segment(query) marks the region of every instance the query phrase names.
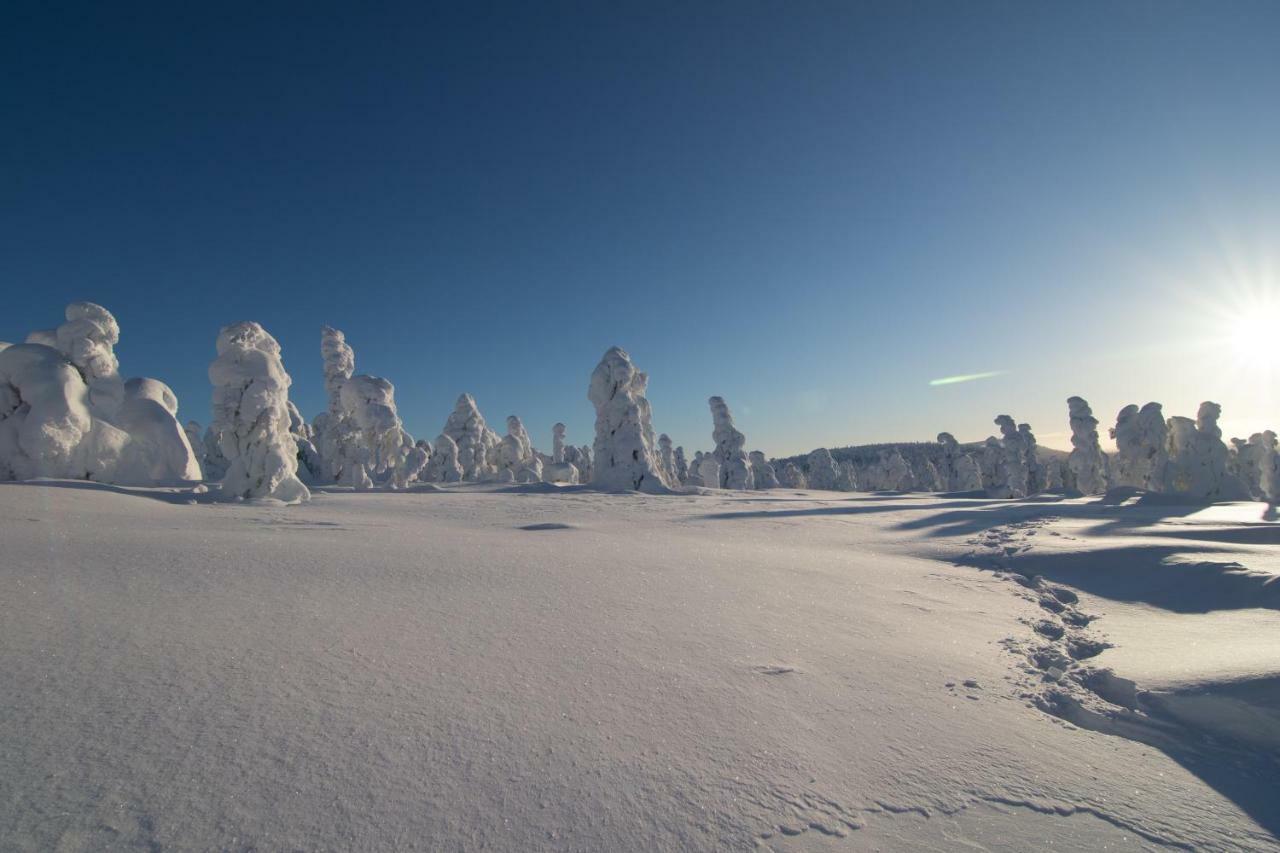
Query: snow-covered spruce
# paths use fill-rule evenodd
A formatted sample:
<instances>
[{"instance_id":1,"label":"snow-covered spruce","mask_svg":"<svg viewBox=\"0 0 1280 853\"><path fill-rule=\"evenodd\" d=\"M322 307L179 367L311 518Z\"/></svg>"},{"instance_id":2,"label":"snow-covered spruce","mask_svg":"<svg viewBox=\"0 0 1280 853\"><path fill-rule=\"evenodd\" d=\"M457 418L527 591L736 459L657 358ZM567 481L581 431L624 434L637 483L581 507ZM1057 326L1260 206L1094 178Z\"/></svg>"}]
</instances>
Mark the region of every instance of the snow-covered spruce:
<instances>
[{"instance_id":1,"label":"snow-covered spruce","mask_svg":"<svg viewBox=\"0 0 1280 853\"><path fill-rule=\"evenodd\" d=\"M937 436L937 442L940 447L940 453L939 462L937 466L945 490L955 490L957 479L956 465L962 453L958 443L954 436L948 432L940 432Z\"/></svg>"},{"instance_id":2,"label":"snow-covered spruce","mask_svg":"<svg viewBox=\"0 0 1280 853\"><path fill-rule=\"evenodd\" d=\"M839 469L829 451L825 448L819 448L810 452L806 460L807 470L806 477L808 488L826 490L835 490L840 473Z\"/></svg>"},{"instance_id":3,"label":"snow-covered spruce","mask_svg":"<svg viewBox=\"0 0 1280 853\"><path fill-rule=\"evenodd\" d=\"M317 434L315 427L307 422L293 402L289 400L288 407L290 422L290 432L295 441L299 463L298 476L309 487L326 482L327 477L322 457L316 444Z\"/></svg>"},{"instance_id":4,"label":"snow-covered spruce","mask_svg":"<svg viewBox=\"0 0 1280 853\"><path fill-rule=\"evenodd\" d=\"M1168 462L1168 428L1159 403L1150 402L1139 408L1135 405L1127 405L1118 413L1115 427L1109 432L1118 447L1108 482L1111 487L1124 486L1142 489L1153 492L1165 491Z\"/></svg>"},{"instance_id":5,"label":"snow-covered spruce","mask_svg":"<svg viewBox=\"0 0 1280 853\"><path fill-rule=\"evenodd\" d=\"M1012 417L1006 414L996 416L995 424L1000 427L1001 432L999 464L998 474L994 486L990 491L993 497L1010 498L1022 498L1028 496L1029 476L1026 455L1023 448L1023 440Z\"/></svg>"},{"instance_id":6,"label":"snow-covered spruce","mask_svg":"<svg viewBox=\"0 0 1280 853\"><path fill-rule=\"evenodd\" d=\"M688 462L688 474L683 484L693 486L702 486L703 483L700 471L702 460L705 454L701 451L695 451L693 458Z\"/></svg>"},{"instance_id":7,"label":"snow-covered spruce","mask_svg":"<svg viewBox=\"0 0 1280 853\"><path fill-rule=\"evenodd\" d=\"M197 420L187 420L184 431L203 476L208 476L205 474L206 456L205 445L203 439L203 429Z\"/></svg>"},{"instance_id":8,"label":"snow-covered spruce","mask_svg":"<svg viewBox=\"0 0 1280 853\"><path fill-rule=\"evenodd\" d=\"M1259 444L1261 448L1260 457L1260 485L1263 498L1273 506L1280 503L1280 453L1277 449L1277 436L1275 432L1268 430L1261 433Z\"/></svg>"},{"instance_id":9,"label":"snow-covered spruce","mask_svg":"<svg viewBox=\"0 0 1280 853\"><path fill-rule=\"evenodd\" d=\"M627 353L619 347L611 347L592 373L587 396L595 407L596 415L592 485L609 490L636 490L661 493L670 487L664 478L651 420L650 406L646 397L647 375L636 369Z\"/></svg>"},{"instance_id":10,"label":"snow-covered spruce","mask_svg":"<svg viewBox=\"0 0 1280 853\"><path fill-rule=\"evenodd\" d=\"M528 483L529 482L541 482L543 474L541 458L535 453L528 433L519 417L512 415L507 418L507 435L502 438L498 451L499 469L500 477L505 481Z\"/></svg>"},{"instance_id":11,"label":"snow-covered spruce","mask_svg":"<svg viewBox=\"0 0 1280 853\"><path fill-rule=\"evenodd\" d=\"M909 491L916 487L914 473L898 448L883 448L878 451L878 458L866 469L864 488L875 491Z\"/></svg>"},{"instance_id":12,"label":"snow-covered spruce","mask_svg":"<svg viewBox=\"0 0 1280 853\"><path fill-rule=\"evenodd\" d=\"M566 425L562 423L555 423L552 430L553 440L553 450L550 462L542 464L542 478L544 482L564 484L576 484L580 482L578 469L569 459L569 455L576 456L576 452L570 455L569 450L577 450L565 444Z\"/></svg>"},{"instance_id":13,"label":"snow-covered spruce","mask_svg":"<svg viewBox=\"0 0 1280 853\"><path fill-rule=\"evenodd\" d=\"M946 490L941 474L932 460L925 455L914 469L915 489L920 491L933 492L940 492Z\"/></svg>"},{"instance_id":14,"label":"snow-covered spruce","mask_svg":"<svg viewBox=\"0 0 1280 853\"><path fill-rule=\"evenodd\" d=\"M1084 495L1102 494L1107 490L1107 470L1106 457L1101 448L1097 430L1098 422L1086 400L1078 396L1071 396L1068 401L1072 449L1067 461L1067 469L1070 475L1069 488Z\"/></svg>"},{"instance_id":15,"label":"snow-covered spruce","mask_svg":"<svg viewBox=\"0 0 1280 853\"><path fill-rule=\"evenodd\" d=\"M567 463L573 466L577 473L576 483L589 483L592 475L593 467L592 463L591 448L586 445L579 447L570 444L565 446L565 458Z\"/></svg>"},{"instance_id":16,"label":"snow-covered spruce","mask_svg":"<svg viewBox=\"0 0 1280 853\"><path fill-rule=\"evenodd\" d=\"M676 470L673 444L671 439L667 434L663 433L658 436L659 459L666 482L674 486L679 484L679 480L676 474Z\"/></svg>"},{"instance_id":17,"label":"snow-covered spruce","mask_svg":"<svg viewBox=\"0 0 1280 853\"><path fill-rule=\"evenodd\" d=\"M474 399L470 394L464 393L457 400L454 410L449 416L441 433L450 437L456 444L458 461L463 471L463 480L474 482L489 480L497 477L497 449L501 441L497 434L489 428Z\"/></svg>"},{"instance_id":18,"label":"snow-covered spruce","mask_svg":"<svg viewBox=\"0 0 1280 853\"><path fill-rule=\"evenodd\" d=\"M1233 473L1244 486L1252 498L1259 500L1264 499L1265 492L1262 486L1263 465L1266 454L1265 433L1253 433L1247 441L1237 438L1231 439L1236 451L1233 462Z\"/></svg>"},{"instance_id":19,"label":"snow-covered spruce","mask_svg":"<svg viewBox=\"0 0 1280 853\"><path fill-rule=\"evenodd\" d=\"M721 467L719 462L715 457L714 453L706 453L701 456L698 464L699 478L705 488L718 488L721 481Z\"/></svg>"},{"instance_id":20,"label":"snow-covered spruce","mask_svg":"<svg viewBox=\"0 0 1280 853\"><path fill-rule=\"evenodd\" d=\"M214 387L212 404L213 420L211 427L219 437L219 444L229 464L222 486L224 496L244 499L271 498L291 503L307 500L311 494L297 476L296 447L288 429L289 423L287 404L290 378L282 365L279 343L256 322L246 321L222 328L216 342L217 356L209 368L209 378Z\"/></svg>"},{"instance_id":21,"label":"snow-covered spruce","mask_svg":"<svg viewBox=\"0 0 1280 853\"><path fill-rule=\"evenodd\" d=\"M367 471L368 453L360 447L360 430L343 404L342 389L355 372L355 353L346 341L344 332L324 325L321 331L321 350L328 410L316 418L314 441L322 459L323 479L328 482L360 489L371 488L372 482Z\"/></svg>"},{"instance_id":22,"label":"snow-covered spruce","mask_svg":"<svg viewBox=\"0 0 1280 853\"><path fill-rule=\"evenodd\" d=\"M784 488L803 489L808 488L808 483L803 471L792 462L788 462L783 468L779 476L780 483Z\"/></svg>"},{"instance_id":23,"label":"snow-covered spruce","mask_svg":"<svg viewBox=\"0 0 1280 853\"><path fill-rule=\"evenodd\" d=\"M763 451L750 451L749 457L752 468L754 483L754 488L763 490L778 488L780 483L773 466L768 463ZM679 455L677 462L677 468L679 468L679 463L683 461L683 448L677 448Z\"/></svg>"},{"instance_id":24,"label":"snow-covered spruce","mask_svg":"<svg viewBox=\"0 0 1280 853\"><path fill-rule=\"evenodd\" d=\"M1027 483L1027 495L1033 495L1045 491L1046 477L1045 468L1039 457L1037 449L1037 442L1029 424L1022 423L1018 425L1019 442L1028 476Z\"/></svg>"},{"instance_id":25,"label":"snow-covered spruce","mask_svg":"<svg viewBox=\"0 0 1280 853\"><path fill-rule=\"evenodd\" d=\"M456 444L450 436L442 433L437 438L426 467L425 474L422 478L428 482L439 483L450 483L462 481L463 476L463 469L458 460L458 449Z\"/></svg>"},{"instance_id":26,"label":"snow-covered spruce","mask_svg":"<svg viewBox=\"0 0 1280 853\"><path fill-rule=\"evenodd\" d=\"M94 414L113 420L124 400L124 384L119 373L119 364L113 348L119 340L119 327L113 315L102 306L89 302L77 302L69 304L65 310L66 321L55 330L57 347L79 370L88 388L88 401Z\"/></svg>"},{"instance_id":27,"label":"snow-covered spruce","mask_svg":"<svg viewBox=\"0 0 1280 853\"><path fill-rule=\"evenodd\" d=\"M222 451L219 433L215 432L212 424L203 432L202 443L204 447L202 469L205 479L210 480L221 481L225 476L229 463Z\"/></svg>"},{"instance_id":28,"label":"snow-covered spruce","mask_svg":"<svg viewBox=\"0 0 1280 853\"><path fill-rule=\"evenodd\" d=\"M735 427L730 410L722 397L712 396L708 401L713 421L713 439L715 446L713 454L720 466L720 487L737 490L747 490L754 488L754 476L748 455L745 449L745 436Z\"/></svg>"},{"instance_id":29,"label":"snow-covered spruce","mask_svg":"<svg viewBox=\"0 0 1280 853\"><path fill-rule=\"evenodd\" d=\"M982 472L978 462L972 454L964 454L954 461L954 479L947 488L957 491L978 491L984 488Z\"/></svg>"},{"instance_id":30,"label":"snow-covered spruce","mask_svg":"<svg viewBox=\"0 0 1280 853\"><path fill-rule=\"evenodd\" d=\"M689 466L683 446L678 446L674 449L673 458L674 469L676 480L671 485L677 485L686 484L689 476Z\"/></svg>"},{"instance_id":31,"label":"snow-covered spruce","mask_svg":"<svg viewBox=\"0 0 1280 853\"><path fill-rule=\"evenodd\" d=\"M835 485L836 490L850 492L857 491L859 488L860 480L856 466L852 460L846 459L838 462L839 473Z\"/></svg>"},{"instance_id":32,"label":"snow-covered spruce","mask_svg":"<svg viewBox=\"0 0 1280 853\"><path fill-rule=\"evenodd\" d=\"M28 479L40 477L87 479L110 479L117 466L119 454L128 438L124 433L95 420L90 413L88 389L80 372L59 350L42 344L25 343L0 348L0 475L7 479ZM104 433L105 442L95 441L94 432Z\"/></svg>"},{"instance_id":33,"label":"snow-covered spruce","mask_svg":"<svg viewBox=\"0 0 1280 853\"><path fill-rule=\"evenodd\" d=\"M1235 500L1248 498L1248 492L1244 484L1229 476L1227 471L1229 455L1218 425L1221 409L1217 403L1205 402L1200 405L1196 420L1175 416L1168 420L1169 431L1167 471L1164 485L1166 490L1208 500Z\"/></svg>"},{"instance_id":34,"label":"snow-covered spruce","mask_svg":"<svg viewBox=\"0 0 1280 853\"><path fill-rule=\"evenodd\" d=\"M557 463L562 463L567 461L565 457L565 445L566 425L561 422L557 422L553 427L553 461Z\"/></svg>"},{"instance_id":35,"label":"snow-covered spruce","mask_svg":"<svg viewBox=\"0 0 1280 853\"><path fill-rule=\"evenodd\" d=\"M981 477L984 484L984 489L991 495L997 494L1004 488L1001 484L1004 451L999 438L989 435L976 455L975 460L979 465Z\"/></svg>"},{"instance_id":36,"label":"snow-covered spruce","mask_svg":"<svg viewBox=\"0 0 1280 853\"><path fill-rule=\"evenodd\" d=\"M393 384L384 378L365 375L353 375L341 385L340 402L346 417L358 430L357 460L367 473L394 488L403 488L413 480L426 461L415 450L413 439L403 428L395 402Z\"/></svg>"},{"instance_id":37,"label":"snow-covered spruce","mask_svg":"<svg viewBox=\"0 0 1280 853\"><path fill-rule=\"evenodd\" d=\"M130 435L114 481L134 485L199 481L202 477L201 469L187 433L177 420L178 400L167 384L155 379L138 377L129 379L123 386L124 396L116 415L116 424Z\"/></svg>"}]
</instances>

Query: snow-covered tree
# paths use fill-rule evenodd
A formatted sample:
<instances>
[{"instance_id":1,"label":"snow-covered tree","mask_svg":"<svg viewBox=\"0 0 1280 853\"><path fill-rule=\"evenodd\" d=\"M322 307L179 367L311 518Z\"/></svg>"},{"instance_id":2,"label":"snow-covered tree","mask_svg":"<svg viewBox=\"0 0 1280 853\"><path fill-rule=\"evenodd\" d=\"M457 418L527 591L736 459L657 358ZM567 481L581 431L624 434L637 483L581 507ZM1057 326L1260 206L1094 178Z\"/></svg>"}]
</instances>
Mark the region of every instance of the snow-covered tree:
<instances>
[{"instance_id":1,"label":"snow-covered tree","mask_svg":"<svg viewBox=\"0 0 1280 853\"><path fill-rule=\"evenodd\" d=\"M61 477L134 484L199 480L200 468L184 429L176 419L177 401L170 388L157 380L134 379L127 397L113 346L119 341L119 328L111 312L95 303L77 302L66 307L64 323L55 329L29 334L25 344L0 346L0 478Z\"/></svg>"},{"instance_id":2,"label":"snow-covered tree","mask_svg":"<svg viewBox=\"0 0 1280 853\"><path fill-rule=\"evenodd\" d=\"M1027 457L1023 447L1023 440L1012 417L1003 413L994 420L1001 431L999 464L998 475L989 491L993 497L1012 498L1022 498L1028 495L1030 473L1027 466Z\"/></svg>"},{"instance_id":3,"label":"snow-covered tree","mask_svg":"<svg viewBox=\"0 0 1280 853\"><path fill-rule=\"evenodd\" d=\"M859 490L859 478L855 464L850 460L846 459L838 462L838 468L839 472L835 484L835 489L839 491L851 492Z\"/></svg>"},{"instance_id":4,"label":"snow-covered tree","mask_svg":"<svg viewBox=\"0 0 1280 853\"><path fill-rule=\"evenodd\" d=\"M203 441L203 429L197 420L187 420L184 430L193 453L202 473L206 477L205 470L206 458L205 445Z\"/></svg>"},{"instance_id":5,"label":"snow-covered tree","mask_svg":"<svg viewBox=\"0 0 1280 853\"><path fill-rule=\"evenodd\" d=\"M553 427L553 453L550 461L543 464L542 475L544 481L549 483L576 484L580 482L580 473L575 465L570 461L570 457L576 457L576 449L566 446L565 438L566 430L565 423L556 423Z\"/></svg>"},{"instance_id":6,"label":"snow-covered tree","mask_svg":"<svg viewBox=\"0 0 1280 853\"><path fill-rule=\"evenodd\" d=\"M1177 416L1168 419L1168 449L1167 474L1164 485L1166 490L1212 500L1225 500L1243 499L1247 497L1245 485L1228 477L1227 464L1229 455L1217 422L1220 416L1220 406L1212 402L1204 402L1200 406L1196 420Z\"/></svg>"},{"instance_id":7,"label":"snow-covered tree","mask_svg":"<svg viewBox=\"0 0 1280 853\"><path fill-rule=\"evenodd\" d=\"M202 440L204 447L204 455L203 470L205 478L209 480L222 481L229 467L229 463L222 451L221 442L219 433L215 432L212 424L205 429Z\"/></svg>"},{"instance_id":8,"label":"snow-covered tree","mask_svg":"<svg viewBox=\"0 0 1280 853\"><path fill-rule=\"evenodd\" d=\"M515 482L541 482L543 464L533 449L531 438L519 417L512 415L507 418L508 434L502 438L498 452L500 468L500 476ZM509 478L501 474L502 470L509 472Z\"/></svg>"},{"instance_id":9,"label":"snow-covered tree","mask_svg":"<svg viewBox=\"0 0 1280 853\"><path fill-rule=\"evenodd\" d=\"M565 443L566 427L564 423L559 422L553 425L553 461L557 463L566 462L565 453Z\"/></svg>"},{"instance_id":10,"label":"snow-covered tree","mask_svg":"<svg viewBox=\"0 0 1280 853\"><path fill-rule=\"evenodd\" d=\"M694 486L704 486L700 472L702 460L705 454L701 451L695 451L694 458L688 463L688 473L684 484Z\"/></svg>"},{"instance_id":11,"label":"snow-covered tree","mask_svg":"<svg viewBox=\"0 0 1280 853\"><path fill-rule=\"evenodd\" d=\"M1042 491L1058 493L1066 489L1066 468L1064 462L1056 457L1049 457L1041 461L1044 472L1044 483Z\"/></svg>"},{"instance_id":12,"label":"snow-covered tree","mask_svg":"<svg viewBox=\"0 0 1280 853\"><path fill-rule=\"evenodd\" d=\"M1232 442L1236 449L1234 460L1234 474L1247 490L1250 496L1255 499L1263 499L1262 476L1264 459L1266 451L1264 433L1253 433L1247 441L1233 437Z\"/></svg>"},{"instance_id":13,"label":"snow-covered tree","mask_svg":"<svg viewBox=\"0 0 1280 853\"><path fill-rule=\"evenodd\" d=\"M975 461L980 465L981 478L988 493L995 496L1005 490L1002 471L1004 452L1000 439L990 435L984 442L980 452L975 455Z\"/></svg>"},{"instance_id":14,"label":"snow-covered tree","mask_svg":"<svg viewBox=\"0 0 1280 853\"><path fill-rule=\"evenodd\" d=\"M1098 421L1093 415L1089 403L1079 396L1071 396L1068 401L1072 449L1067 461L1071 488L1084 495L1102 494L1107 490L1107 464L1106 457L1101 448L1097 431Z\"/></svg>"},{"instance_id":15,"label":"snow-covered tree","mask_svg":"<svg viewBox=\"0 0 1280 853\"><path fill-rule=\"evenodd\" d=\"M713 454L720 466L720 487L729 489L742 490L754 488L754 478L748 455L745 449L745 436L735 427L730 410L722 397L714 396L708 400L713 420L713 439L715 446Z\"/></svg>"},{"instance_id":16,"label":"snow-covered tree","mask_svg":"<svg viewBox=\"0 0 1280 853\"><path fill-rule=\"evenodd\" d=\"M124 400L124 388L114 347L119 340L119 327L113 315L100 305L88 302L76 302L68 305L65 311L66 321L55 330L57 347L79 370L88 388L88 401L93 411L109 420L113 419Z\"/></svg>"},{"instance_id":17,"label":"snow-covered tree","mask_svg":"<svg viewBox=\"0 0 1280 853\"><path fill-rule=\"evenodd\" d=\"M914 470L916 483L915 488L920 491L933 492L945 491L946 487L936 466L928 457L923 457Z\"/></svg>"},{"instance_id":18,"label":"snow-covered tree","mask_svg":"<svg viewBox=\"0 0 1280 853\"><path fill-rule=\"evenodd\" d=\"M982 471L978 462L972 454L964 454L954 461L954 475L955 479L951 481L950 489L963 492L981 490L985 488Z\"/></svg>"},{"instance_id":19,"label":"snow-covered tree","mask_svg":"<svg viewBox=\"0 0 1280 853\"><path fill-rule=\"evenodd\" d=\"M680 481L676 473L675 455L672 440L667 434L661 433L658 438L659 457L665 480L674 487L679 485Z\"/></svg>"},{"instance_id":20,"label":"snow-covered tree","mask_svg":"<svg viewBox=\"0 0 1280 853\"><path fill-rule=\"evenodd\" d=\"M976 462L962 450L953 435L947 432L940 432L936 438L941 448L940 463L937 467L942 489L952 491L965 490L960 481L965 478L971 484L973 479L971 472L966 472L966 476L962 478L960 469L963 464L967 469L971 463L976 468ZM968 488L981 488L981 475L979 471L978 477L979 485L975 486L969 485ZM969 458L969 463L964 463L965 458Z\"/></svg>"},{"instance_id":21,"label":"snow-covered tree","mask_svg":"<svg viewBox=\"0 0 1280 853\"><path fill-rule=\"evenodd\" d=\"M361 489L370 488L373 484L368 474L370 450L361 447L360 429L343 403L342 390L354 373L355 365L354 352L346 341L344 332L324 325L321 331L321 349L327 404L327 411L316 419L314 442L322 460L322 479L341 485Z\"/></svg>"},{"instance_id":22,"label":"snow-covered tree","mask_svg":"<svg viewBox=\"0 0 1280 853\"><path fill-rule=\"evenodd\" d=\"M619 347L611 347L592 373L587 396L596 409L596 436L594 446L594 467L592 484L610 490L636 490L659 493L669 487L664 478L653 429L650 405L646 397L647 375L636 369L627 353Z\"/></svg>"},{"instance_id":23,"label":"snow-covered tree","mask_svg":"<svg viewBox=\"0 0 1280 853\"><path fill-rule=\"evenodd\" d=\"M458 460L463 469L463 480L468 481L484 481L497 476L497 449L501 442L497 434L488 427L471 394L463 393L457 400L454 411L449 415L442 433L453 439L457 447Z\"/></svg>"},{"instance_id":24,"label":"snow-covered tree","mask_svg":"<svg viewBox=\"0 0 1280 853\"><path fill-rule=\"evenodd\" d=\"M683 446L677 446L674 451L673 456L674 469L676 477L676 482L672 485L682 484L686 484L689 476L689 466Z\"/></svg>"},{"instance_id":25,"label":"snow-covered tree","mask_svg":"<svg viewBox=\"0 0 1280 853\"><path fill-rule=\"evenodd\" d=\"M463 470L458 460L458 449L454 440L445 434L441 434L436 440L433 450L427 463L424 479L428 482L436 482L445 483L460 482L463 478Z\"/></svg>"},{"instance_id":26,"label":"snow-covered tree","mask_svg":"<svg viewBox=\"0 0 1280 853\"><path fill-rule=\"evenodd\" d=\"M116 425L125 430L130 438L123 455L123 463L115 481L136 484L199 481L203 475L186 432L176 418L178 403L176 396L166 384L154 378L131 378L123 387L124 397L116 413Z\"/></svg>"},{"instance_id":27,"label":"snow-covered tree","mask_svg":"<svg viewBox=\"0 0 1280 853\"><path fill-rule=\"evenodd\" d=\"M1168 428L1159 403L1149 402L1140 409L1135 405L1127 405L1118 413L1116 426L1109 431L1117 446L1117 451L1111 471L1110 485L1138 488L1153 492L1165 492L1168 463Z\"/></svg>"},{"instance_id":28,"label":"snow-covered tree","mask_svg":"<svg viewBox=\"0 0 1280 853\"><path fill-rule=\"evenodd\" d=\"M242 322L223 328L217 339L217 357L209 367L209 377L213 386L213 430L220 436L220 446L230 465L223 482L223 494L229 497L250 498L272 498L291 503L307 500L310 492L296 475L297 465L296 447L288 430L287 394L291 381L282 364L279 344L256 322Z\"/></svg>"},{"instance_id":29,"label":"snow-covered tree","mask_svg":"<svg viewBox=\"0 0 1280 853\"><path fill-rule=\"evenodd\" d=\"M1027 495L1033 495L1044 491L1046 479L1045 471L1037 450L1037 442L1029 424L1023 423L1018 425L1018 436L1027 472Z\"/></svg>"},{"instance_id":30,"label":"snow-covered tree","mask_svg":"<svg viewBox=\"0 0 1280 853\"><path fill-rule=\"evenodd\" d=\"M0 475L7 479L27 479L41 477L111 480L118 468L119 458L128 439L127 434L91 414L88 387L80 370L57 349L41 344L25 343L0 347Z\"/></svg>"},{"instance_id":31,"label":"snow-covered tree","mask_svg":"<svg viewBox=\"0 0 1280 853\"><path fill-rule=\"evenodd\" d=\"M804 489L808 488L808 483L803 471L793 462L788 462L783 468L780 474L779 479L781 485L786 488L799 489Z\"/></svg>"},{"instance_id":32,"label":"snow-covered tree","mask_svg":"<svg viewBox=\"0 0 1280 853\"><path fill-rule=\"evenodd\" d=\"M702 455L699 465L699 477L705 487L712 488L718 488L721 481L721 467L719 462L715 457L714 453L707 453Z\"/></svg>"},{"instance_id":33,"label":"snow-covered tree","mask_svg":"<svg viewBox=\"0 0 1280 853\"><path fill-rule=\"evenodd\" d=\"M880 479L877 488L890 491L911 491L915 486L915 476L909 464L903 456L897 447L890 450L881 450L879 463L880 471Z\"/></svg>"},{"instance_id":34,"label":"snow-covered tree","mask_svg":"<svg viewBox=\"0 0 1280 853\"><path fill-rule=\"evenodd\" d=\"M369 475L377 477L393 488L404 488L427 461L414 452L415 445L412 437L403 428L395 402L393 384L384 378L366 375L353 375L343 383L340 393L340 403L346 420L355 426L358 438L354 459Z\"/></svg>"},{"instance_id":35,"label":"snow-covered tree","mask_svg":"<svg viewBox=\"0 0 1280 853\"><path fill-rule=\"evenodd\" d=\"M565 449L566 461L577 470L577 483L589 483L593 473L593 466L591 448L585 445L580 447L567 445Z\"/></svg>"},{"instance_id":36,"label":"snow-covered tree","mask_svg":"<svg viewBox=\"0 0 1280 853\"><path fill-rule=\"evenodd\" d=\"M780 487L780 483L773 466L768 463L763 451L750 451L749 457L752 468L755 489L772 489ZM681 460L683 456L682 448L679 448Z\"/></svg>"},{"instance_id":37,"label":"snow-covered tree","mask_svg":"<svg viewBox=\"0 0 1280 853\"><path fill-rule=\"evenodd\" d=\"M1261 434L1259 444L1261 448L1260 461L1261 474L1260 481L1262 496L1273 507L1280 502L1280 454L1277 450L1277 437L1275 432L1268 430Z\"/></svg>"},{"instance_id":38,"label":"snow-covered tree","mask_svg":"<svg viewBox=\"0 0 1280 853\"><path fill-rule=\"evenodd\" d=\"M809 489L834 490L839 476L839 469L829 451L825 448L819 448L810 452L806 460L807 473L806 478Z\"/></svg>"}]
</instances>

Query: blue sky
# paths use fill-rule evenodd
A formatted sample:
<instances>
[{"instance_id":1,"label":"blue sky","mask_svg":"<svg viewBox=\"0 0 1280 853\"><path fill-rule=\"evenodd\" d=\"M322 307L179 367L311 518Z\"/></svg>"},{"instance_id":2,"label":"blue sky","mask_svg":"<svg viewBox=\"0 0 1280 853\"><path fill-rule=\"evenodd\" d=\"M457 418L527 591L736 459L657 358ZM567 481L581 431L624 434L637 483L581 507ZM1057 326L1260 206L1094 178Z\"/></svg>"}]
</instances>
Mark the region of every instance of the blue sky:
<instances>
[{"instance_id":1,"label":"blue sky","mask_svg":"<svg viewBox=\"0 0 1280 853\"><path fill-rule=\"evenodd\" d=\"M656 427L690 449L710 446L709 394L725 396L750 444L776 456L828 445L931 438L944 428L966 441L984 438L1001 411L1030 422L1046 444L1065 445L1066 396L1083 394L1106 424L1124 403L1161 400L1168 414L1192 414L1202 398L1220 401L1229 432L1280 426L1273 337L1242 347L1240 328L1276 313L1280 249L1280 3L709 3L685 4L94 4L8 8L0 32L0 293L0 340L58 324L64 303L85 298L108 306L122 323L121 371L168 381L187 416L208 421L207 366L220 325L255 318L281 341L297 404L309 417L323 408L319 326L343 328L361 371L391 378L409 431L433 439L460 391L471 391L495 428L515 412L544 448L558 419L577 443L590 442L594 414L585 396L589 373L607 346L621 344L648 373ZM982 381L930 387L931 378L1007 370Z\"/></svg>"}]
</instances>

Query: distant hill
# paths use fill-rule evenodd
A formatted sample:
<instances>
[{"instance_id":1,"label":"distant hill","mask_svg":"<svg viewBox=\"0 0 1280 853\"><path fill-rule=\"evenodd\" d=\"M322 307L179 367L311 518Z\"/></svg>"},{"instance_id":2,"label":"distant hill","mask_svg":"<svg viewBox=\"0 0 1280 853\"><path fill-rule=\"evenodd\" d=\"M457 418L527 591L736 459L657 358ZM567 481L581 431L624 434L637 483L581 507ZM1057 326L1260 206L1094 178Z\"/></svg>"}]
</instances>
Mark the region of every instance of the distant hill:
<instances>
[{"instance_id":1,"label":"distant hill","mask_svg":"<svg viewBox=\"0 0 1280 853\"><path fill-rule=\"evenodd\" d=\"M828 449L837 463L848 459L860 468L864 468L878 459L881 450L887 451L898 450L910 465L914 465L926 458L938 466L942 460L942 445L935 442L898 442L847 446ZM789 463L793 463L803 470L807 470L807 453L789 457L773 458L771 462L777 470ZM1066 460L1067 452L1037 445L1037 454L1040 458ZM967 452L980 452L985 442L980 441L959 444Z\"/></svg>"}]
</instances>

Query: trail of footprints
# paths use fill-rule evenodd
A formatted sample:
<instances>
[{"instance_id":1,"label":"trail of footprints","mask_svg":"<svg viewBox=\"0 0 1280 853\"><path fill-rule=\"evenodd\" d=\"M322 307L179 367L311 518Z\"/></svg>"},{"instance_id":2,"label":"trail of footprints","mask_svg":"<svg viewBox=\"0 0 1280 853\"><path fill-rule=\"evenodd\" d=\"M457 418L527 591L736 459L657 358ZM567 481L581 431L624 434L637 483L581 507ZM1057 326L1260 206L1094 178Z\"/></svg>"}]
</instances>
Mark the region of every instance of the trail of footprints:
<instances>
[{"instance_id":1,"label":"trail of footprints","mask_svg":"<svg viewBox=\"0 0 1280 853\"><path fill-rule=\"evenodd\" d=\"M1096 719L1130 715L1138 708L1135 684L1117 677L1110 671L1087 663L1112 645L1088 630L1096 617L1079 610L1079 598L1071 589L1048 582L1041 576L1028 576L1013 569L1017 556L1031 549L1031 539L1055 519L1048 516L992 527L967 543L975 548L964 558L967 565L984 565L1015 586L1020 596L1037 604L1042 614L1037 618L1021 620L1033 630L1030 638L1010 637L1001 642L1006 650L1022 659L1020 678L1015 679L1019 698L1057 718L1084 724Z\"/></svg>"}]
</instances>

